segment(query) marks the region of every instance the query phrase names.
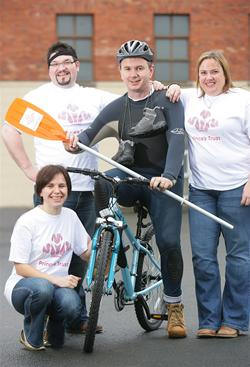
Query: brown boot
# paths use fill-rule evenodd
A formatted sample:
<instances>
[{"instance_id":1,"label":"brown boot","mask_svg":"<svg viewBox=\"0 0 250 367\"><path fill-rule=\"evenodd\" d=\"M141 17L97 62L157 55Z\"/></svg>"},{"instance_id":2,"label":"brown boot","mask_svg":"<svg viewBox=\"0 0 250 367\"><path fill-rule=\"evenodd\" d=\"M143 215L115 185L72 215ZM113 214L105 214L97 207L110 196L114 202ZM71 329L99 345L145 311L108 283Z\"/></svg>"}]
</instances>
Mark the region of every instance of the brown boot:
<instances>
[{"instance_id":1,"label":"brown boot","mask_svg":"<svg viewBox=\"0 0 250 367\"><path fill-rule=\"evenodd\" d=\"M169 338L183 338L187 336L186 328L185 326L184 315L183 311L184 307L183 304L177 303L175 304L167 304L168 315L168 319L167 330Z\"/></svg>"}]
</instances>

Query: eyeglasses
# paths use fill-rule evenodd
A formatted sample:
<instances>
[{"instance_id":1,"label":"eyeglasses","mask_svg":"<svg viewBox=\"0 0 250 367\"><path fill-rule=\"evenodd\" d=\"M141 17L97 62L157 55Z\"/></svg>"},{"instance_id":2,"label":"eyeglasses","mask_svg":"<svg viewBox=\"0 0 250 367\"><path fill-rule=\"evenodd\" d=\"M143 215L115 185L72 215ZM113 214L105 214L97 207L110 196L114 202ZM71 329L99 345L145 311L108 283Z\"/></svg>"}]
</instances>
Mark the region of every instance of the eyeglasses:
<instances>
[{"instance_id":1,"label":"eyeglasses","mask_svg":"<svg viewBox=\"0 0 250 367\"><path fill-rule=\"evenodd\" d=\"M48 66L50 67L55 68L57 68L61 65L65 67L68 67L76 62L76 60L73 61L67 60L60 63L58 63L54 62L56 63L52 63Z\"/></svg>"}]
</instances>

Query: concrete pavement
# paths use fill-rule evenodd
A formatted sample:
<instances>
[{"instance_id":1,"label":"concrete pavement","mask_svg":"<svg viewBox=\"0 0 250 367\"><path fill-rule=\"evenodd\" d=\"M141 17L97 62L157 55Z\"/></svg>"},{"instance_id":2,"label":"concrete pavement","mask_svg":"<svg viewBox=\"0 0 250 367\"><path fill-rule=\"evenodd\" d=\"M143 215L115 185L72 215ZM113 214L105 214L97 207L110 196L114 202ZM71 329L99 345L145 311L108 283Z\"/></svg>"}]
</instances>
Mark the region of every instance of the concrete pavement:
<instances>
[{"instance_id":1,"label":"concrete pavement","mask_svg":"<svg viewBox=\"0 0 250 367\"><path fill-rule=\"evenodd\" d=\"M191 261L191 256L187 224L187 214L184 210L182 234L182 244L185 268L183 282L185 313L188 330L188 337L180 340L171 340L166 337L164 327L152 333L145 333L140 327L136 319L133 306L128 306L121 313L116 312L113 303L113 296L104 297L100 314L100 322L104 327L104 333L97 336L93 354L89 355L82 353L83 337L67 335L64 349L56 350L49 349L39 352L31 352L24 350L18 341L22 323L22 317L8 305L3 295L3 290L5 282L10 273L12 265L8 263L9 239L14 224L17 218L25 209L10 209L1 209L0 214L0 229L1 233L0 244L1 274L0 284L1 330L0 337L1 367L59 367L81 367L120 367L124 366L131 367L152 367L159 367L163 366L178 367L250 367L249 335L234 339L212 339L198 340L195 335L197 327L197 313L194 292L194 282ZM224 268L223 254L224 255L223 243L221 243L219 254L221 267ZM133 223L133 215L128 214L129 221Z\"/></svg>"}]
</instances>

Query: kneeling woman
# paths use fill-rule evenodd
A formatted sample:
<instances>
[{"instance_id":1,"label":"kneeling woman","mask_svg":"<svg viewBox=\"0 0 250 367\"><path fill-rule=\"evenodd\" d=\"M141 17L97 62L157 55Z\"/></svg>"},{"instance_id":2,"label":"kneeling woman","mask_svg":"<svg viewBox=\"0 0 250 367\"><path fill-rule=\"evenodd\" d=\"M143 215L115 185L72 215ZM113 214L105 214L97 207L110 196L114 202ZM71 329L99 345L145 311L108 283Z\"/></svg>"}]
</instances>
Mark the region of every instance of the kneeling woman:
<instances>
[{"instance_id":1,"label":"kneeling woman","mask_svg":"<svg viewBox=\"0 0 250 367\"><path fill-rule=\"evenodd\" d=\"M47 165L39 171L36 181L36 193L42 198L42 205L38 206L22 215L16 223L12 234L9 261L14 262L13 272L5 284L5 295L11 305L20 313L24 315L24 325L21 334L20 341L28 350L44 350L43 337L45 319L49 316L47 328L48 336L48 344L55 348L62 347L64 343L64 322L72 322L79 317L81 306L80 298L74 289L81 278L68 274L69 265L73 252L87 261L91 250L91 239L73 210L62 207L71 190L71 181L66 169L57 165Z\"/></svg>"}]
</instances>

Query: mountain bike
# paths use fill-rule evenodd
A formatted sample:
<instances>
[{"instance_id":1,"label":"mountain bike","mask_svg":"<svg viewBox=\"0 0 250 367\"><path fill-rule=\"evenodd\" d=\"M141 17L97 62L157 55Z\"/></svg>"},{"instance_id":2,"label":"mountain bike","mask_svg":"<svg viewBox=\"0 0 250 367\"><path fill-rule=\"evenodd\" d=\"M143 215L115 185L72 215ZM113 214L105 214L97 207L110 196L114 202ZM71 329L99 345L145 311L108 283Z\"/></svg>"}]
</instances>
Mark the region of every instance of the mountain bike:
<instances>
[{"instance_id":1,"label":"mountain bike","mask_svg":"<svg viewBox=\"0 0 250 367\"><path fill-rule=\"evenodd\" d=\"M160 266L160 257L152 224L148 220L148 211L138 202L135 207L137 215L136 233L130 228L117 202L117 189L121 184L138 185L149 185L149 180L129 177L123 180L111 177L101 172L93 170L68 167L67 171L87 175L96 180L95 191L96 205L100 215L96 221L96 229L92 241L92 249L86 277L87 291L92 291L92 296L89 314L88 327L86 333L84 345L84 351L90 354L93 350L101 300L104 295L111 295L114 291L114 303L117 311L122 311L126 305L133 304L138 322L143 329L148 332L158 329L167 317L165 304L163 300L163 287ZM101 178L111 183L112 187L112 196L108 195L103 186ZM133 250L130 262L126 254L130 246ZM118 268L121 273L121 280L115 279Z\"/></svg>"}]
</instances>

